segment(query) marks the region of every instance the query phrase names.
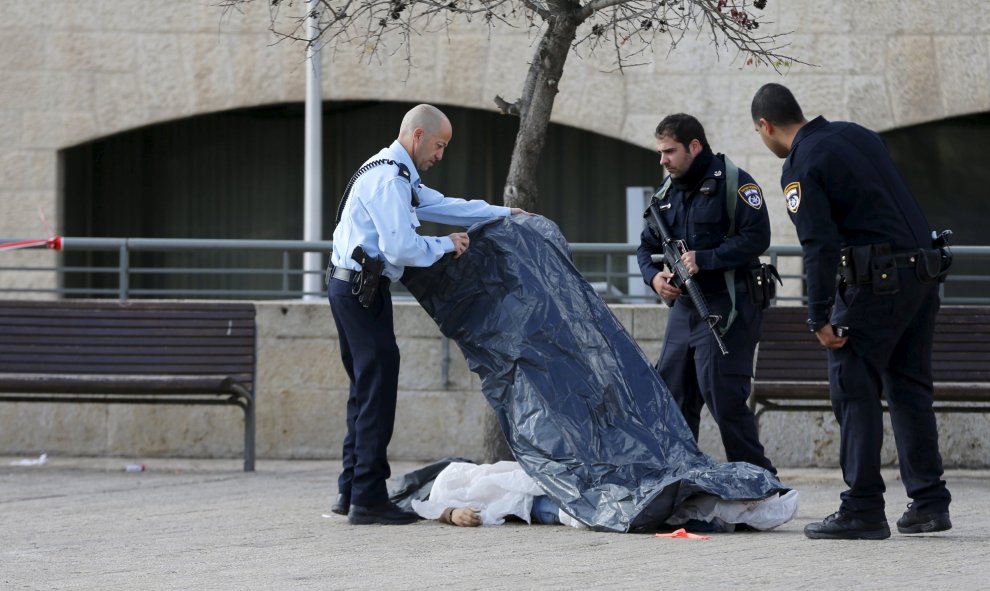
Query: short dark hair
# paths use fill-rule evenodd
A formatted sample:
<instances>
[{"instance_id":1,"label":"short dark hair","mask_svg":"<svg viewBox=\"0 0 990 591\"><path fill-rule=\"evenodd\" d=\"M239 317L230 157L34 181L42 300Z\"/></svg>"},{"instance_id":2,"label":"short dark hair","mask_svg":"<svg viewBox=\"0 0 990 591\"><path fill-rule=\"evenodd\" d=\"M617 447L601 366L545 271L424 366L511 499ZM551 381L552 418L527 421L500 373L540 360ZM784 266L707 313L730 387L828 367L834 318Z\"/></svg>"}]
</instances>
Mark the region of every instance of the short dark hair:
<instances>
[{"instance_id":1,"label":"short dark hair","mask_svg":"<svg viewBox=\"0 0 990 591\"><path fill-rule=\"evenodd\" d=\"M681 113L666 116L658 125L655 131L655 137L659 138L663 136L669 137L682 144L686 147L695 139L699 140L703 148L709 148L709 147L703 126L696 118L690 115Z\"/></svg>"},{"instance_id":2,"label":"short dark hair","mask_svg":"<svg viewBox=\"0 0 990 591\"><path fill-rule=\"evenodd\" d=\"M805 119L800 106L789 89L778 83L768 83L761 87L754 96L751 106L751 115L754 122L762 118L776 125L789 125L803 123Z\"/></svg>"}]
</instances>

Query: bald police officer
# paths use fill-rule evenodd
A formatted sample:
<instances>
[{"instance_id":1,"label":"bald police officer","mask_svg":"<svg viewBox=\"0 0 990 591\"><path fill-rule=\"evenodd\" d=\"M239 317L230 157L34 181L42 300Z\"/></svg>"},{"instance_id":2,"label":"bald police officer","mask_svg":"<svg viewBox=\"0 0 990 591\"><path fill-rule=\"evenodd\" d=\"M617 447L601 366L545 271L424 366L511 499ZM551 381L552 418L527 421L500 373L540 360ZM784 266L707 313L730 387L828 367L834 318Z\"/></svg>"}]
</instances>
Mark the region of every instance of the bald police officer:
<instances>
[{"instance_id":1,"label":"bald police officer","mask_svg":"<svg viewBox=\"0 0 990 591\"><path fill-rule=\"evenodd\" d=\"M829 122L820 116L808 122L790 90L779 84L766 84L755 94L751 106L753 123L767 147L784 161L781 180L787 208L803 248L808 295L808 327L828 350L830 397L841 435L840 462L848 489L841 494L840 510L819 522L806 525L805 536L815 539L884 539L890 536L884 508L885 485L879 469L883 433L881 395L887 400L897 447L901 477L912 503L897 523L898 532L910 534L948 530L950 494L944 481L933 404L932 343L939 300L937 284L950 262L934 245L927 221L894 164L881 138L874 132L849 122ZM848 326L848 336L838 336L832 326Z\"/></svg>"},{"instance_id":2,"label":"bald police officer","mask_svg":"<svg viewBox=\"0 0 990 591\"><path fill-rule=\"evenodd\" d=\"M468 233L456 232L444 237L421 236L416 233L420 219L453 225L466 226L495 217L503 217L523 210L489 205L485 201L450 198L422 184L419 174L441 160L453 134L449 119L436 107L424 104L414 107L403 118L397 139L366 162L353 177L341 205L338 224L334 232L328 295L339 338L340 354L351 383L346 413L347 430L343 446L343 468L338 480L338 497L330 510L348 517L351 524L407 524L419 519L415 513L403 510L389 502L385 483L390 474L386 451L393 432L399 372L399 352L394 334L390 282L400 280L405 266L429 267L449 251L459 257L469 246ZM359 246L367 263L364 267L353 255ZM366 281L380 269L382 275L377 285Z\"/></svg>"}]
</instances>

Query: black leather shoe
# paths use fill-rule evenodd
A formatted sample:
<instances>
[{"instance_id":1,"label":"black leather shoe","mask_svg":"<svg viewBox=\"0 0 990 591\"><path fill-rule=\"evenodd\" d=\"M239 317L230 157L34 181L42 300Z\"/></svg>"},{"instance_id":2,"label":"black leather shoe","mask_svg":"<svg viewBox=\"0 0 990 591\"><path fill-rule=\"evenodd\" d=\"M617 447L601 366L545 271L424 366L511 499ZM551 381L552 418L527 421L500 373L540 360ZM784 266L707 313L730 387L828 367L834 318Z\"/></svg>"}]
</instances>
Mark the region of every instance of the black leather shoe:
<instances>
[{"instance_id":1,"label":"black leather shoe","mask_svg":"<svg viewBox=\"0 0 990 591\"><path fill-rule=\"evenodd\" d=\"M875 522L865 521L840 511L827 517L821 522L811 523L805 526L804 533L809 539L851 539L882 540L890 537L890 530L886 520Z\"/></svg>"},{"instance_id":2,"label":"black leather shoe","mask_svg":"<svg viewBox=\"0 0 990 591\"><path fill-rule=\"evenodd\" d=\"M402 525L414 523L421 518L415 512L403 510L389 501L374 507L364 507L351 504L348 514L348 521L354 525L380 524L385 525Z\"/></svg>"},{"instance_id":3,"label":"black leather shoe","mask_svg":"<svg viewBox=\"0 0 990 591\"><path fill-rule=\"evenodd\" d=\"M934 513L918 513L911 502L907 510L897 522L897 528L900 533L905 534L930 533L949 530L952 526L948 512Z\"/></svg>"},{"instance_id":4,"label":"black leather shoe","mask_svg":"<svg viewBox=\"0 0 990 591\"><path fill-rule=\"evenodd\" d=\"M350 508L350 501L349 497L342 494L338 494L334 503L331 507L331 512L340 515L347 516Z\"/></svg>"}]
</instances>

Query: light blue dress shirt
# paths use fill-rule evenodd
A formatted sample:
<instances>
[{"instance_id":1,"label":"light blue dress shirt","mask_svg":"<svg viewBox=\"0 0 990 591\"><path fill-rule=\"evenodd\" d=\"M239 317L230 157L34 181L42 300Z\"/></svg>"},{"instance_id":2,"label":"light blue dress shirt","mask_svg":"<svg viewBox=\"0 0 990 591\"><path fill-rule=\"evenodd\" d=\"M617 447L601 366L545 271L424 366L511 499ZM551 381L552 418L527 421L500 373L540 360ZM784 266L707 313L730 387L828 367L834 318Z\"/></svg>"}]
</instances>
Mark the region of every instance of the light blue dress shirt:
<instances>
[{"instance_id":1,"label":"light blue dress shirt","mask_svg":"<svg viewBox=\"0 0 990 591\"><path fill-rule=\"evenodd\" d=\"M421 184L419 174L404 147L396 140L367 161L386 159L404 163L408 167L419 201L419 207L412 207L410 182L400 175L397 166L386 164L377 166L362 174L353 185L339 223L333 234L331 261L334 266L359 271L361 266L350 257L355 247L361 245L368 256L384 258L385 263L384 275L395 282L401 277L405 266L428 267L455 248L449 237L419 236L416 231L422 220L467 227L475 223L510 214L510 208L491 205L482 200L466 200L448 197Z\"/></svg>"}]
</instances>

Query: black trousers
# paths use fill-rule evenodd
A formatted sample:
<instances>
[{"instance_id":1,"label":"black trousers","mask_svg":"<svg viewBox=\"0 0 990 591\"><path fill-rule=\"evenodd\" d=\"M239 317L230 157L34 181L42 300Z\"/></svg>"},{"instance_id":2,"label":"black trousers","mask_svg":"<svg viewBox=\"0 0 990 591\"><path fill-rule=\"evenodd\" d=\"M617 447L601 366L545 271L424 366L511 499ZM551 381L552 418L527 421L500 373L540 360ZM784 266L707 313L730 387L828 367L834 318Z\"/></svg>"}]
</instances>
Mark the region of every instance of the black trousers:
<instances>
[{"instance_id":1,"label":"black trousers","mask_svg":"<svg viewBox=\"0 0 990 591\"><path fill-rule=\"evenodd\" d=\"M849 340L843 348L829 351L829 375L831 404L840 428L840 461L847 490L841 494L841 509L873 521L885 519L883 492L885 485L880 472L883 431L881 396L887 400L898 455L900 472L907 494L920 512L947 512L951 497L944 482L935 415L933 411L932 346L936 315L940 305L937 283L922 284L911 269L899 269L899 293L883 295L874 294L871 285L839 287L831 321L850 327Z\"/></svg>"},{"instance_id":2,"label":"black trousers","mask_svg":"<svg viewBox=\"0 0 990 591\"><path fill-rule=\"evenodd\" d=\"M701 408L706 404L719 429L727 460L747 462L777 473L760 442L753 414L747 403L750 393L755 348L761 335L762 311L749 301L749 294L740 288L737 294L738 315L724 338L729 355L722 355L706 323L697 312L686 295L679 296L670 311L661 355L657 366L658 372L669 388L696 440L699 434ZM728 294L724 292L707 296L709 308L726 318L731 305Z\"/></svg>"},{"instance_id":3,"label":"black trousers","mask_svg":"<svg viewBox=\"0 0 990 591\"><path fill-rule=\"evenodd\" d=\"M349 497L352 504L363 506L374 506L388 501L386 485L390 472L386 451L393 432L397 392L400 356L394 333L392 302L387 280L383 279L378 295L370 308L364 309L351 291L351 283L332 278L328 287L328 296L338 333L341 358L350 380L350 389L347 404L347 430L343 445L343 469L338 480L338 492Z\"/></svg>"}]
</instances>

